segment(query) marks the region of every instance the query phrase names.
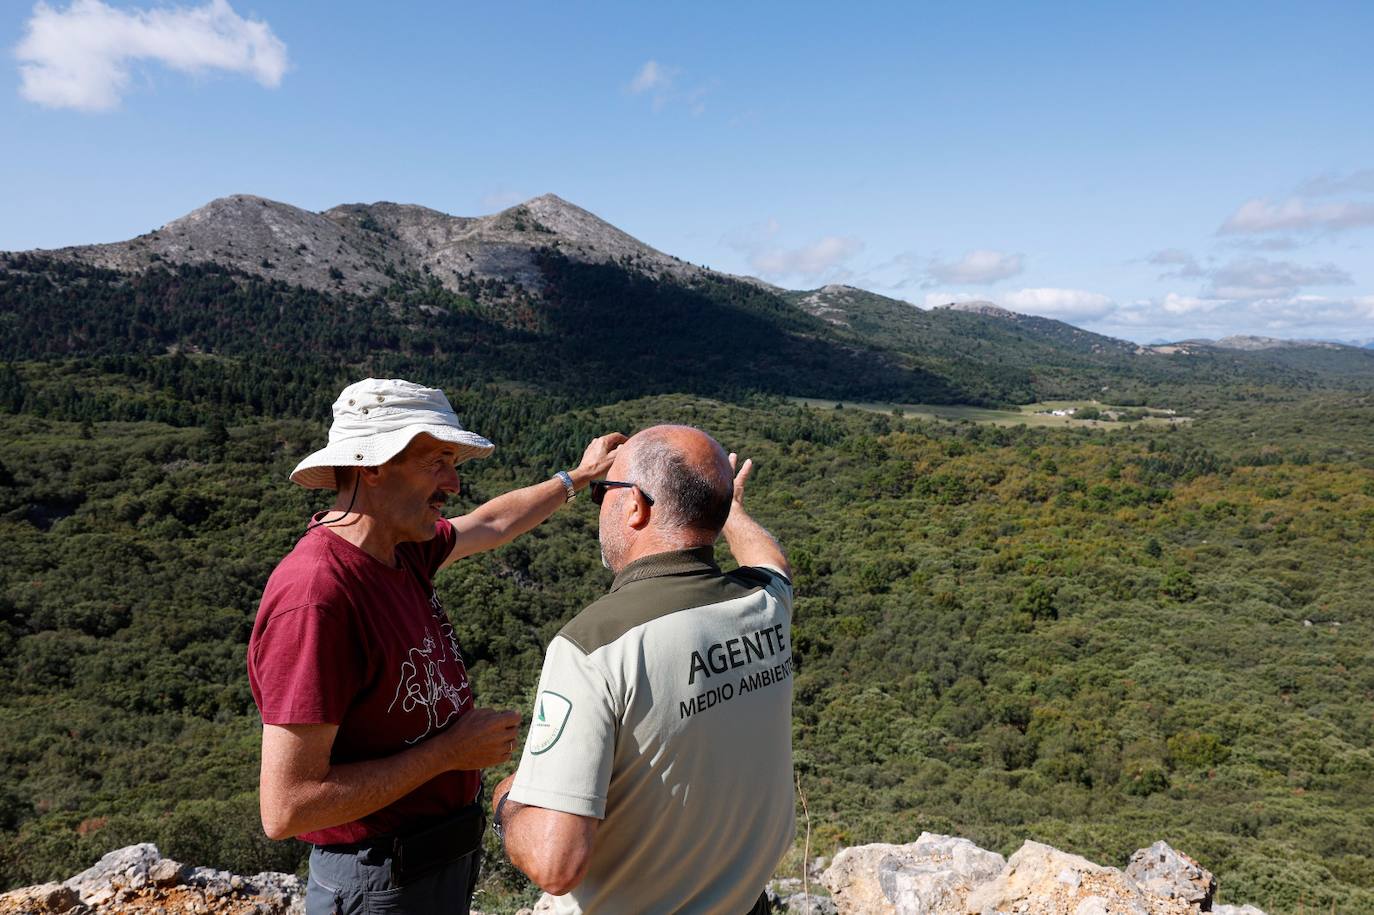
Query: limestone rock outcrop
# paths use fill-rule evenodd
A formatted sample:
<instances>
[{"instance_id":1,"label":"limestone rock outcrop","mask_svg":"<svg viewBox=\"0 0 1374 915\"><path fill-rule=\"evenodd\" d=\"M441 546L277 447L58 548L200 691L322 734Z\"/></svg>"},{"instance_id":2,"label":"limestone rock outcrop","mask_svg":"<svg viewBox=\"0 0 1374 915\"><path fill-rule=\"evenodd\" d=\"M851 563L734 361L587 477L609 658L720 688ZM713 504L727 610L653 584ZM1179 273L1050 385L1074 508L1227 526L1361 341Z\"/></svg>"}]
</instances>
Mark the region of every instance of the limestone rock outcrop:
<instances>
[{"instance_id":1,"label":"limestone rock outcrop","mask_svg":"<svg viewBox=\"0 0 1374 915\"><path fill-rule=\"evenodd\" d=\"M1217 886L1215 878L1191 858L1161 841L1132 855L1126 871L1105 866L1030 840L1008 859L959 838L923 833L916 842L905 845L876 844L840 850L822 877L839 915L1191 915L1210 911L1218 915L1265 915L1253 906L1211 906Z\"/></svg>"},{"instance_id":2,"label":"limestone rock outcrop","mask_svg":"<svg viewBox=\"0 0 1374 915\"><path fill-rule=\"evenodd\" d=\"M1251 905L1212 905L1218 881L1194 860L1161 841L1134 854L1123 872L1030 840L1008 859L962 838L923 832L914 843L878 844L841 849L831 861L810 861L805 881L796 873L771 880L767 893L773 913L791 915L1196 915L1266 915ZM265 873L245 877L164 858L155 845L145 843L112 851L89 868L63 882L32 886L0 895L0 915L304 915L305 885L295 874ZM538 915L552 910L552 897L546 896L533 908L516 915Z\"/></svg>"},{"instance_id":3,"label":"limestone rock outcrop","mask_svg":"<svg viewBox=\"0 0 1374 915\"><path fill-rule=\"evenodd\" d=\"M1216 890L1215 877L1190 857L1177 851L1162 840L1147 848L1139 850L1132 855L1124 873L1149 894L1195 904L1205 911L1209 909Z\"/></svg>"},{"instance_id":4,"label":"limestone rock outcrop","mask_svg":"<svg viewBox=\"0 0 1374 915\"><path fill-rule=\"evenodd\" d=\"M204 867L189 867L171 859L163 858L154 844L146 843L111 851L92 866L63 882L25 888L0 895L0 915L102 915L106 913L151 913L203 915L303 915L305 886L296 875L268 872L246 877Z\"/></svg>"},{"instance_id":5,"label":"limestone rock outcrop","mask_svg":"<svg viewBox=\"0 0 1374 915\"><path fill-rule=\"evenodd\" d=\"M959 910L972 889L996 877L1007 863L1001 855L983 850L965 839L922 832L916 842L903 845L876 844L841 850L822 876L822 881L830 891L839 912L871 912L877 915L893 915L904 912L939 912Z\"/></svg>"},{"instance_id":6,"label":"limestone rock outcrop","mask_svg":"<svg viewBox=\"0 0 1374 915\"><path fill-rule=\"evenodd\" d=\"M1185 915L1198 910L1170 899L1149 896L1120 870L1101 866L1082 858L1039 843L1027 841L1008 861L1002 873L970 894L965 907L968 912L1016 912L1020 915L1058 915L1065 912L1080 915Z\"/></svg>"}]
</instances>

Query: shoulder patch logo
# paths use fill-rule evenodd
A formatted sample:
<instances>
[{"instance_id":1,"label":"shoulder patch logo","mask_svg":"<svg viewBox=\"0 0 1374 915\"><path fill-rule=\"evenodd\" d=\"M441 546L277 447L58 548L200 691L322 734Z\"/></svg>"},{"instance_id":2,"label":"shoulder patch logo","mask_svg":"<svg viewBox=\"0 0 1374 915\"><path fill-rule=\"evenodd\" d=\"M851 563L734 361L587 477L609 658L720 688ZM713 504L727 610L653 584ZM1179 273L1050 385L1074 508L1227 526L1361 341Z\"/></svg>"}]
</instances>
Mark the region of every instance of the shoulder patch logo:
<instances>
[{"instance_id":1,"label":"shoulder patch logo","mask_svg":"<svg viewBox=\"0 0 1374 915\"><path fill-rule=\"evenodd\" d=\"M530 728L529 739L530 752L535 756L547 751L558 741L562 734L572 711L572 703L566 697L554 692L546 690L540 692L536 700L535 714Z\"/></svg>"}]
</instances>

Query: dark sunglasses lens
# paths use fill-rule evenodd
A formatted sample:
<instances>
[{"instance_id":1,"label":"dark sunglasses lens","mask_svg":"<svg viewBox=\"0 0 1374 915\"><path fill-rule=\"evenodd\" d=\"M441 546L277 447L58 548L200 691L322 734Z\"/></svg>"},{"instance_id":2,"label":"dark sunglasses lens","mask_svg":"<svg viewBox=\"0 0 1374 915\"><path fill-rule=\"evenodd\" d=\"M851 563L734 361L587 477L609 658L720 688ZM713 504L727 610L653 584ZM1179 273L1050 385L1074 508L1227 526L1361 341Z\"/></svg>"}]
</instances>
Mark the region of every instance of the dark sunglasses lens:
<instances>
[{"instance_id":1,"label":"dark sunglasses lens","mask_svg":"<svg viewBox=\"0 0 1374 915\"><path fill-rule=\"evenodd\" d=\"M603 481L597 480L591 482L589 489L592 503L598 505L602 504L607 488Z\"/></svg>"}]
</instances>

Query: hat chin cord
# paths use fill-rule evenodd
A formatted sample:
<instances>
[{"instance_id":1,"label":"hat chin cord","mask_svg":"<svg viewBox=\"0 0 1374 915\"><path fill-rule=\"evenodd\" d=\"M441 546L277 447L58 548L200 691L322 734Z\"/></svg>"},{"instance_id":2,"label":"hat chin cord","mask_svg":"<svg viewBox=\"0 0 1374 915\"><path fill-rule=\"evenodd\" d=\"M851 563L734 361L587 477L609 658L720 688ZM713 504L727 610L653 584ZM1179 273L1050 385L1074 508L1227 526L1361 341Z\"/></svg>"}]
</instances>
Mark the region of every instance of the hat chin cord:
<instances>
[{"instance_id":1,"label":"hat chin cord","mask_svg":"<svg viewBox=\"0 0 1374 915\"><path fill-rule=\"evenodd\" d=\"M332 520L320 520L309 525L304 533L308 533L314 529L323 526L334 525L344 520L350 513L355 503L360 481L360 473L354 473L355 480L349 504L340 517Z\"/></svg>"}]
</instances>

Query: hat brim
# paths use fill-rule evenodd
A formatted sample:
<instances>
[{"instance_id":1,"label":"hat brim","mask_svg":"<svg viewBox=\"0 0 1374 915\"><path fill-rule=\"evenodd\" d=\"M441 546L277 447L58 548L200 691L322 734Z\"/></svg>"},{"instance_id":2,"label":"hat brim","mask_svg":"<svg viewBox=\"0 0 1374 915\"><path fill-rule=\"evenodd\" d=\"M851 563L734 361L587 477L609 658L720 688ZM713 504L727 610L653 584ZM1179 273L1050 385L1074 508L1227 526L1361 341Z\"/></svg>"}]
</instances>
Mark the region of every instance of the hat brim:
<instances>
[{"instance_id":1,"label":"hat brim","mask_svg":"<svg viewBox=\"0 0 1374 915\"><path fill-rule=\"evenodd\" d=\"M332 443L308 456L299 463L289 477L292 482L310 489L336 489L335 467L369 467L382 465L401 452L415 436L424 433L444 442L460 446L457 463L490 455L494 449L493 443L478 434L443 424L414 424L388 432L345 439Z\"/></svg>"}]
</instances>

